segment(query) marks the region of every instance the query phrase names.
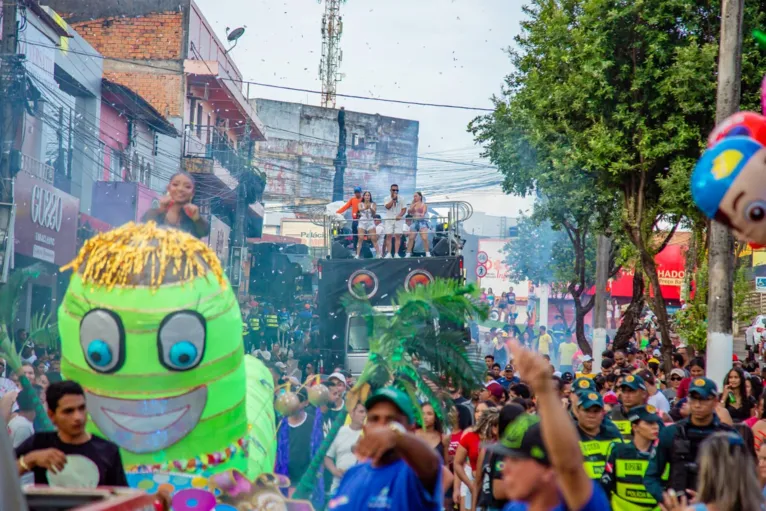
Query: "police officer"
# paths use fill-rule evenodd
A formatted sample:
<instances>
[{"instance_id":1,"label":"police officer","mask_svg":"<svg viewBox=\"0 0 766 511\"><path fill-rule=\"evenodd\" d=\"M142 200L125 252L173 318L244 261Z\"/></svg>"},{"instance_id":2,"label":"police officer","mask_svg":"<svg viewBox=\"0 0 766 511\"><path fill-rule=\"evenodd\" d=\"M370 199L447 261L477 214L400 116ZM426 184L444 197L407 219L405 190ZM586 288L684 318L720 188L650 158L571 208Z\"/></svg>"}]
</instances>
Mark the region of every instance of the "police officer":
<instances>
[{"instance_id":1,"label":"police officer","mask_svg":"<svg viewBox=\"0 0 766 511\"><path fill-rule=\"evenodd\" d=\"M734 431L732 427L721 422L715 412L718 401L718 392L716 384L708 378L700 377L692 380L689 389L690 416L662 430L659 436L659 441L654 456L650 459L645 477L646 490L660 503L665 489L672 489L681 494L688 489L692 490L696 489L698 472L697 457L698 448L704 439L718 431ZM669 463L669 479L665 482L662 477Z\"/></svg>"},{"instance_id":2,"label":"police officer","mask_svg":"<svg viewBox=\"0 0 766 511\"><path fill-rule=\"evenodd\" d=\"M262 339L262 319L260 314L256 308L252 308L247 318L250 336L250 346L248 353L260 346Z\"/></svg>"},{"instance_id":3,"label":"police officer","mask_svg":"<svg viewBox=\"0 0 766 511\"><path fill-rule=\"evenodd\" d=\"M575 392L571 395L574 415L580 439L580 447L585 461L584 465L586 472L590 478L596 481L600 481L606 464L606 456L612 442L617 441L621 443L622 439L619 430L604 416L604 405L602 397L594 390L588 389Z\"/></svg>"},{"instance_id":4,"label":"police officer","mask_svg":"<svg viewBox=\"0 0 766 511\"><path fill-rule=\"evenodd\" d=\"M650 458L653 454L655 441L657 440L662 423L661 419L654 407L649 405L631 408L628 419L632 425L633 436L631 442L613 443L608 454L606 466L602 479L602 485L610 498L612 509L616 511L660 510L658 504L654 497L646 490L643 480Z\"/></svg>"},{"instance_id":5,"label":"police officer","mask_svg":"<svg viewBox=\"0 0 766 511\"><path fill-rule=\"evenodd\" d=\"M264 316L264 326L266 334L267 346L271 347L271 345L278 341L278 333L279 323L277 314L275 312L274 306L269 306Z\"/></svg>"},{"instance_id":6,"label":"police officer","mask_svg":"<svg viewBox=\"0 0 766 511\"><path fill-rule=\"evenodd\" d=\"M639 375L628 375L622 378L620 385L620 391L621 402L610 411L609 416L621 433L624 440L630 440L632 436L632 426L628 418L632 408L645 404L648 394L644 380Z\"/></svg>"}]
</instances>

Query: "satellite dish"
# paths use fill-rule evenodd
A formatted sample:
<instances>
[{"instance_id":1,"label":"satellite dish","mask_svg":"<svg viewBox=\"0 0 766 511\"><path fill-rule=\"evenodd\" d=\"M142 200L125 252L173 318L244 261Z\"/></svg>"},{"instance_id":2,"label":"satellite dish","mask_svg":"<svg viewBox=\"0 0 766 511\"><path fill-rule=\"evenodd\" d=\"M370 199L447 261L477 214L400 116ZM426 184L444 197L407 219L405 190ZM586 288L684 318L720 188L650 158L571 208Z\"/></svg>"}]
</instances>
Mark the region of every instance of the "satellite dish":
<instances>
[{"instance_id":1,"label":"satellite dish","mask_svg":"<svg viewBox=\"0 0 766 511\"><path fill-rule=\"evenodd\" d=\"M245 27L239 27L234 29L230 31L229 27L226 27L227 39L230 42L235 43L224 53L227 54L236 47L238 40L244 35L245 31Z\"/></svg>"},{"instance_id":2,"label":"satellite dish","mask_svg":"<svg viewBox=\"0 0 766 511\"><path fill-rule=\"evenodd\" d=\"M236 28L230 32L229 33L227 29L227 38L229 42L236 42L245 32L245 28L243 27L239 27L237 28Z\"/></svg>"}]
</instances>

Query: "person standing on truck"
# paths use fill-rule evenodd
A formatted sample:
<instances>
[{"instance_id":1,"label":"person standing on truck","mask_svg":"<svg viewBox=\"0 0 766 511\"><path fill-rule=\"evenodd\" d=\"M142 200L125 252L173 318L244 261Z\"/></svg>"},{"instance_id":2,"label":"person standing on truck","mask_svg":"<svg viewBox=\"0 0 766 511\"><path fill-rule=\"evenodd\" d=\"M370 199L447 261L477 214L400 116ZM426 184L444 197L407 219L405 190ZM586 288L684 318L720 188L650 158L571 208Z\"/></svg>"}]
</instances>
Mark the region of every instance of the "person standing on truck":
<instances>
[{"instance_id":1,"label":"person standing on truck","mask_svg":"<svg viewBox=\"0 0 766 511\"><path fill-rule=\"evenodd\" d=\"M426 257L430 257L428 238L429 224L426 219L427 207L421 192L415 192L412 203L409 209L409 214L414 218L414 223L410 228L411 234L408 236L406 257L411 257L418 232L423 240L424 253Z\"/></svg>"},{"instance_id":2,"label":"person standing on truck","mask_svg":"<svg viewBox=\"0 0 766 511\"><path fill-rule=\"evenodd\" d=\"M403 224L402 220L406 212L406 206L399 197L399 185L393 184L390 189L391 195L388 201L385 205L386 213L386 219L384 225L386 236L386 243L387 253L385 258L399 257L398 254L401 242L401 235L403 231Z\"/></svg>"},{"instance_id":3,"label":"person standing on truck","mask_svg":"<svg viewBox=\"0 0 766 511\"><path fill-rule=\"evenodd\" d=\"M358 211L359 219L357 231L359 237L362 242L357 244L356 249L356 258L359 259L365 235L369 236L373 246L377 246L377 236L373 219L377 212L377 205L372 199L371 192L367 191L362 195L362 200L358 205Z\"/></svg>"},{"instance_id":4,"label":"person standing on truck","mask_svg":"<svg viewBox=\"0 0 766 511\"><path fill-rule=\"evenodd\" d=\"M354 196L349 199L347 203L336 212L338 214L342 214L350 208L352 211L352 231L354 246L356 249L358 241L357 230L358 232L358 223L359 205L362 200L362 188L357 185L354 189Z\"/></svg>"}]
</instances>

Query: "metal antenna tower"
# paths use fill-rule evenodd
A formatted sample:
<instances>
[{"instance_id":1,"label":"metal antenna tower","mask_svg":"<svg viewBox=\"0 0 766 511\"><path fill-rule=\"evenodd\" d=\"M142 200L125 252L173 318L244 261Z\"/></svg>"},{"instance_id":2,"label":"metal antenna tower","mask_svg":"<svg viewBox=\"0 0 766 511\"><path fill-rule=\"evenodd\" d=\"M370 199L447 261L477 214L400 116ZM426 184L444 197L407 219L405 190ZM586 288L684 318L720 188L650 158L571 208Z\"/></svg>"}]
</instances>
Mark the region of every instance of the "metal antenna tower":
<instances>
[{"instance_id":1,"label":"metal antenna tower","mask_svg":"<svg viewBox=\"0 0 766 511\"><path fill-rule=\"evenodd\" d=\"M343 77L339 70L343 55L339 45L343 30L343 21L340 15L340 4L347 0L325 0L325 10L322 20L322 54L319 73L322 84L322 96L321 103L323 107L335 108L336 100L337 84Z\"/></svg>"}]
</instances>

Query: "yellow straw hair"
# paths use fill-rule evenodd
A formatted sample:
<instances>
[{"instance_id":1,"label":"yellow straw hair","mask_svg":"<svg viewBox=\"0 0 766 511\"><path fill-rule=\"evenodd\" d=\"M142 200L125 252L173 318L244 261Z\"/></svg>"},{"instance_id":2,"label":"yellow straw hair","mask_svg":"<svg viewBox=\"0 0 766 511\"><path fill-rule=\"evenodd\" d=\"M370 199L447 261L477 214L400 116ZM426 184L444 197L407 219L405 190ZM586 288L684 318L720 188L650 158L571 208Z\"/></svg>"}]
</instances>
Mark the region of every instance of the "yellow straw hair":
<instances>
[{"instance_id":1,"label":"yellow straw hair","mask_svg":"<svg viewBox=\"0 0 766 511\"><path fill-rule=\"evenodd\" d=\"M211 272L223 287L225 283L223 270L216 254L200 240L180 230L160 228L153 222L138 225L132 222L113 230L99 234L88 240L73 261L61 268L61 272L70 269L79 272L84 282L98 286L103 286L110 290L115 286L149 285L153 290L168 282L187 282Z\"/></svg>"}]
</instances>

